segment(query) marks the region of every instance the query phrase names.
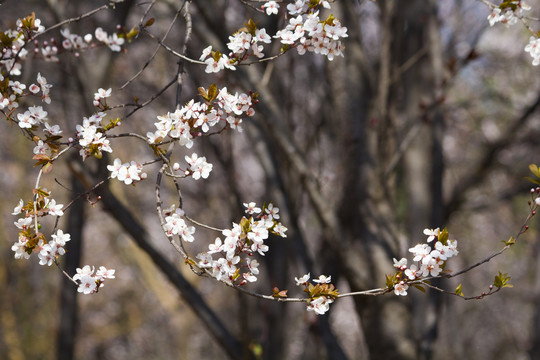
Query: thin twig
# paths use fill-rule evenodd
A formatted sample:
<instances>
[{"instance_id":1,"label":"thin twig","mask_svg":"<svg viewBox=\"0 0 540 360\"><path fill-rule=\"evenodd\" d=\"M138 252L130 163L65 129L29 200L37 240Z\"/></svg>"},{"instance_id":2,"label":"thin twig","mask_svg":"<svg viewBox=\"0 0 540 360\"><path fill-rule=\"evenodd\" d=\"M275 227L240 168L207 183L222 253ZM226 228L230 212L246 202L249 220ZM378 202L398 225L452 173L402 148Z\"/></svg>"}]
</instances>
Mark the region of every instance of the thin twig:
<instances>
[{"instance_id":1,"label":"thin twig","mask_svg":"<svg viewBox=\"0 0 540 360\"><path fill-rule=\"evenodd\" d=\"M144 72L144 70L148 67L155 57L161 47L162 46L158 45L150 57L139 71L131 78L123 84L120 88L120 90L124 89L126 87ZM181 10L184 5L183 4L178 10L175 15L163 37L162 36L162 41L165 41L173 27L178 17ZM141 25L142 23L142 19L144 19L144 16L141 20ZM138 27L142 28L142 26Z\"/></svg>"}]
</instances>

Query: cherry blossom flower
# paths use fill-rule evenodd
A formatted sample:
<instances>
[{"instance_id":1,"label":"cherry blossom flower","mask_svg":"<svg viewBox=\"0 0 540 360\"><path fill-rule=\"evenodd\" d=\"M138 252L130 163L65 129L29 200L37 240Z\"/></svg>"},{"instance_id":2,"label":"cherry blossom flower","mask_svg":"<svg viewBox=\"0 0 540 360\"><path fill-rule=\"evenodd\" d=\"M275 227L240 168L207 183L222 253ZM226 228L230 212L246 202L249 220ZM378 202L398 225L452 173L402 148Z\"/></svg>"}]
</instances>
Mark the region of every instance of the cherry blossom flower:
<instances>
[{"instance_id":1,"label":"cherry blossom flower","mask_svg":"<svg viewBox=\"0 0 540 360\"><path fill-rule=\"evenodd\" d=\"M104 279L114 279L115 277L115 270L113 269L107 269L106 267L102 266L100 266L98 270L96 272L96 277L103 280Z\"/></svg>"},{"instance_id":2,"label":"cherry blossom flower","mask_svg":"<svg viewBox=\"0 0 540 360\"><path fill-rule=\"evenodd\" d=\"M315 299L310 301L307 307L308 312L309 311L313 311L318 314L321 315L325 314L329 309L329 305L333 302L333 300L324 296L320 296Z\"/></svg>"},{"instance_id":3,"label":"cherry blossom flower","mask_svg":"<svg viewBox=\"0 0 540 360\"><path fill-rule=\"evenodd\" d=\"M243 204L246 208L246 213L251 215L252 214L257 214L261 212L261 209L257 207L255 202L252 202L248 203L243 203Z\"/></svg>"},{"instance_id":4,"label":"cherry blossom flower","mask_svg":"<svg viewBox=\"0 0 540 360\"><path fill-rule=\"evenodd\" d=\"M306 285L310 278L310 273L306 274L299 278L295 277L296 284L297 286L301 286Z\"/></svg>"},{"instance_id":5,"label":"cherry blossom flower","mask_svg":"<svg viewBox=\"0 0 540 360\"><path fill-rule=\"evenodd\" d=\"M23 236L19 236L18 241L12 245L11 250L15 252L14 256L16 260L17 259L22 259L20 258L29 259L30 255L27 250L27 244L28 240L27 238Z\"/></svg>"},{"instance_id":6,"label":"cherry blossom flower","mask_svg":"<svg viewBox=\"0 0 540 360\"><path fill-rule=\"evenodd\" d=\"M394 293L397 295L406 296L407 294L407 290L409 286L405 282L401 281L394 286Z\"/></svg>"},{"instance_id":7,"label":"cherry blossom flower","mask_svg":"<svg viewBox=\"0 0 540 360\"><path fill-rule=\"evenodd\" d=\"M112 92L112 89L110 88L106 90L102 88L100 88L94 95L94 99L97 100L110 97Z\"/></svg>"},{"instance_id":8,"label":"cherry blossom flower","mask_svg":"<svg viewBox=\"0 0 540 360\"><path fill-rule=\"evenodd\" d=\"M38 124L36 120L32 117L30 112L29 111L25 111L25 112L21 114L22 113L17 114L17 117L19 121L18 123L19 127L23 128L30 128Z\"/></svg>"},{"instance_id":9,"label":"cherry blossom flower","mask_svg":"<svg viewBox=\"0 0 540 360\"><path fill-rule=\"evenodd\" d=\"M44 122L45 127L46 128L42 131L47 132L51 135L56 136L61 134L62 132L62 131L59 125L50 125L46 122Z\"/></svg>"},{"instance_id":10,"label":"cherry blossom flower","mask_svg":"<svg viewBox=\"0 0 540 360\"><path fill-rule=\"evenodd\" d=\"M22 199L20 199L18 204L13 210L12 215L19 215L21 212L24 205L24 203Z\"/></svg>"},{"instance_id":11,"label":"cherry blossom flower","mask_svg":"<svg viewBox=\"0 0 540 360\"><path fill-rule=\"evenodd\" d=\"M56 216L62 216L63 214L63 210L62 212L63 205L61 204L56 204L56 200L52 199L48 202L47 206L49 210L49 215Z\"/></svg>"},{"instance_id":12,"label":"cherry blossom flower","mask_svg":"<svg viewBox=\"0 0 540 360\"><path fill-rule=\"evenodd\" d=\"M82 275L80 278L80 283L78 288L77 291L81 293L88 294L95 292L97 287L96 280L93 276L89 275Z\"/></svg>"},{"instance_id":13,"label":"cherry blossom flower","mask_svg":"<svg viewBox=\"0 0 540 360\"><path fill-rule=\"evenodd\" d=\"M120 168L122 168L122 163L120 159L118 158L117 158L113 161L113 165L107 165L107 169L111 172L111 178L116 178L118 175Z\"/></svg>"},{"instance_id":14,"label":"cherry blossom flower","mask_svg":"<svg viewBox=\"0 0 540 360\"><path fill-rule=\"evenodd\" d=\"M423 230L423 233L428 236L427 242L429 242L433 241L436 237L438 237L440 233L440 229L439 228L433 229L427 229L427 228Z\"/></svg>"},{"instance_id":15,"label":"cherry blossom flower","mask_svg":"<svg viewBox=\"0 0 540 360\"><path fill-rule=\"evenodd\" d=\"M212 170L213 166L212 164L206 162L206 157L198 157L197 153L192 153L191 157L185 156L185 160L189 165L193 179L197 180L201 178L207 179Z\"/></svg>"},{"instance_id":16,"label":"cherry blossom flower","mask_svg":"<svg viewBox=\"0 0 540 360\"><path fill-rule=\"evenodd\" d=\"M135 162L136 161L131 161L131 163L126 163L122 164L121 160L117 158L114 160L113 165L107 165L107 169L111 172L111 178L116 178L120 181L122 181L127 185L131 184L135 182L140 181L146 178L146 173L142 173L142 165Z\"/></svg>"},{"instance_id":17,"label":"cherry blossom flower","mask_svg":"<svg viewBox=\"0 0 540 360\"><path fill-rule=\"evenodd\" d=\"M414 264L412 264L409 268L405 270L405 274L410 280L414 280L420 276L420 272L418 270L417 266Z\"/></svg>"},{"instance_id":18,"label":"cherry blossom flower","mask_svg":"<svg viewBox=\"0 0 540 360\"><path fill-rule=\"evenodd\" d=\"M407 267L407 259L405 258L403 258L398 261L397 259L393 258L393 262L394 262L393 266L401 270L405 270Z\"/></svg>"},{"instance_id":19,"label":"cherry blossom flower","mask_svg":"<svg viewBox=\"0 0 540 360\"><path fill-rule=\"evenodd\" d=\"M320 284L326 283L330 283L331 281L331 276L320 275L318 279L313 279L313 282L318 283L322 283Z\"/></svg>"},{"instance_id":20,"label":"cherry blossom flower","mask_svg":"<svg viewBox=\"0 0 540 360\"><path fill-rule=\"evenodd\" d=\"M211 244L209 244L209 249L208 254L218 253L219 252L223 251L223 246L222 241L218 236L215 240L215 242Z\"/></svg>"},{"instance_id":21,"label":"cherry blossom flower","mask_svg":"<svg viewBox=\"0 0 540 360\"><path fill-rule=\"evenodd\" d=\"M198 266L202 268L211 268L213 265L213 261L212 256L208 253L201 253L196 256L198 260L199 258Z\"/></svg>"},{"instance_id":22,"label":"cherry blossom flower","mask_svg":"<svg viewBox=\"0 0 540 360\"><path fill-rule=\"evenodd\" d=\"M269 215L274 219L279 219L280 217L278 213L279 213L279 208L275 207L274 206L271 202L267 207L265 211L268 215Z\"/></svg>"},{"instance_id":23,"label":"cherry blossom flower","mask_svg":"<svg viewBox=\"0 0 540 360\"><path fill-rule=\"evenodd\" d=\"M275 2L277 1L269 1L262 5L262 7L266 12L267 15L278 14L279 5Z\"/></svg>"},{"instance_id":24,"label":"cherry blossom flower","mask_svg":"<svg viewBox=\"0 0 540 360\"><path fill-rule=\"evenodd\" d=\"M539 38L535 36L531 36L529 40L529 42L526 46L524 50L529 53L533 59L532 63L534 67L540 65L540 38Z\"/></svg>"},{"instance_id":25,"label":"cherry blossom flower","mask_svg":"<svg viewBox=\"0 0 540 360\"><path fill-rule=\"evenodd\" d=\"M285 238L287 237L285 233L286 233L287 229L285 226L280 223L279 223L275 225L273 229L274 232L279 234L281 237Z\"/></svg>"},{"instance_id":26,"label":"cherry blossom flower","mask_svg":"<svg viewBox=\"0 0 540 360\"><path fill-rule=\"evenodd\" d=\"M61 246L65 246L65 245L71 238L70 239L70 234L66 233L59 229L56 234L52 234L51 237L53 238L55 242Z\"/></svg>"},{"instance_id":27,"label":"cherry blossom flower","mask_svg":"<svg viewBox=\"0 0 540 360\"><path fill-rule=\"evenodd\" d=\"M52 241L51 244L48 244L43 245L41 249L38 254L38 258L40 259L39 264L41 265L45 265L50 266L54 263L55 257L51 250L51 245L56 245Z\"/></svg>"}]
</instances>

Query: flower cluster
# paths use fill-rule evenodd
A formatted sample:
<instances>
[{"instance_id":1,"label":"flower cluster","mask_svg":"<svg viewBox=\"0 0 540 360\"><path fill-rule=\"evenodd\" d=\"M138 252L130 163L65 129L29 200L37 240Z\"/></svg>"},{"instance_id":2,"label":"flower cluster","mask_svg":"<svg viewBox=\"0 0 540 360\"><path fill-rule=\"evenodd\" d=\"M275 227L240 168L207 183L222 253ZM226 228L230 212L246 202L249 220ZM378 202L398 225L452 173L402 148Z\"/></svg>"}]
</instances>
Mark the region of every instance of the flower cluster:
<instances>
[{"instance_id":1,"label":"flower cluster","mask_svg":"<svg viewBox=\"0 0 540 360\"><path fill-rule=\"evenodd\" d=\"M115 279L115 269L108 269L103 266L101 266L96 272L94 268L89 266L90 265L86 265L82 268L77 268L76 271L77 273L73 276L73 280L75 280L79 282L78 292L82 293L87 294L98 292L99 288L104 286L105 279Z\"/></svg>"},{"instance_id":2,"label":"flower cluster","mask_svg":"<svg viewBox=\"0 0 540 360\"><path fill-rule=\"evenodd\" d=\"M201 87L199 90L202 96L207 101L203 103L192 100L182 107L173 113L157 117L159 121L155 123L156 131L147 133L147 139L150 144L157 144L163 141L168 137L174 140L178 140L179 144L188 148L192 148L194 137L207 133L211 128L221 123L228 127L241 131L240 125L244 116L253 116L255 113L253 106L257 103L256 94L237 93L233 94L228 92L227 88L222 88L219 92L214 84L207 90Z\"/></svg>"},{"instance_id":3,"label":"flower cluster","mask_svg":"<svg viewBox=\"0 0 540 360\"><path fill-rule=\"evenodd\" d=\"M93 115L89 118L84 117L82 125L76 125L77 135L81 147L80 154L83 159L84 160L90 156L94 156L98 158L102 158L102 152L105 151L111 153L112 151L109 140L105 137L105 129L102 125L102 121L106 114L104 112L100 112Z\"/></svg>"},{"instance_id":4,"label":"flower cluster","mask_svg":"<svg viewBox=\"0 0 540 360\"><path fill-rule=\"evenodd\" d=\"M284 237L287 229L279 222L279 209L271 204L260 209L253 203L245 204L249 218L243 217L239 224L233 222L233 228L221 231L225 239L216 238L214 243L209 245L209 251L197 255L199 268L207 269L212 276L220 281L242 285L248 282L255 282L259 273L257 260L247 257L241 258L242 255L252 256L256 252L264 256L269 249L264 242L271 233ZM213 257L214 253L219 257L216 261Z\"/></svg>"},{"instance_id":5,"label":"flower cluster","mask_svg":"<svg viewBox=\"0 0 540 360\"><path fill-rule=\"evenodd\" d=\"M7 82L7 86L5 87L0 86L0 110L5 109L11 110L19 108L19 99L28 96L40 96L43 102L50 104L50 89L52 85L48 84L46 79L38 72L37 79L37 84L33 83L28 86L18 81L11 80L5 77L1 74L2 68L0 65L0 82ZM41 106L41 110L38 114L35 109L29 109L33 114L28 113L18 115L19 121L24 120L18 125L22 128L29 128L35 125L41 124L45 118L47 112L43 113ZM29 119L29 115L37 115ZM39 94L41 90L41 96Z\"/></svg>"},{"instance_id":6,"label":"flower cluster","mask_svg":"<svg viewBox=\"0 0 540 360\"><path fill-rule=\"evenodd\" d=\"M32 14L22 19L18 19L16 22L16 28L3 31L4 36L0 44L0 73L8 74L13 76L17 76L21 75L21 61L27 58L28 52L23 46L36 35L44 31L44 28L41 24L40 19L36 19L35 15L33 12Z\"/></svg>"},{"instance_id":7,"label":"flower cluster","mask_svg":"<svg viewBox=\"0 0 540 360\"><path fill-rule=\"evenodd\" d=\"M98 27L95 31L95 38L99 41L103 43L111 49L111 51L119 52L121 50L121 46L124 44L125 40L123 37L119 37L118 34L114 33L110 35L100 27Z\"/></svg>"},{"instance_id":8,"label":"flower cluster","mask_svg":"<svg viewBox=\"0 0 540 360\"><path fill-rule=\"evenodd\" d=\"M117 178L119 181L123 181L127 185L129 185L145 179L147 178L147 174L142 172L143 165L133 161L129 163L124 163L118 158L116 158L113 163L113 165L107 165L107 169L111 172L111 178Z\"/></svg>"},{"instance_id":9,"label":"flower cluster","mask_svg":"<svg viewBox=\"0 0 540 360\"><path fill-rule=\"evenodd\" d=\"M108 47L111 51L118 52L122 50L121 46L126 42L123 36L116 33L110 35L100 27L97 27L93 35L89 33L83 36L70 32L70 30L66 28L59 31L64 39L61 42L61 47L59 47L57 42L53 37L50 41L45 41L41 44L37 41L33 42L35 47L34 52L36 55L40 53L44 60L50 62L59 62L58 55L63 52L71 52L76 56L80 56L79 51L85 50L91 47L102 44ZM99 42L97 43L93 42L94 38Z\"/></svg>"},{"instance_id":10,"label":"flower cluster","mask_svg":"<svg viewBox=\"0 0 540 360\"><path fill-rule=\"evenodd\" d=\"M290 18L286 27L278 31L273 37L280 40L283 45L282 52L290 48L296 47L299 54L304 54L309 51L326 56L329 60L333 60L335 56L343 56L342 52L344 48L340 40L347 37L347 28L342 26L338 19L331 15L324 20L319 17L319 11L321 7L330 9L330 3L325 0L296 0L295 2L287 5L287 11ZM264 57L264 44L271 44L271 38L267 33L266 29L259 27L250 19L246 25L230 37L227 46L230 51L228 55L213 50L211 46L205 48L199 60L205 62L207 73L219 72L225 68L235 70L237 65L251 56L258 58ZM277 14L279 7L276 1L269 1L261 6L268 15Z\"/></svg>"},{"instance_id":11,"label":"flower cluster","mask_svg":"<svg viewBox=\"0 0 540 360\"><path fill-rule=\"evenodd\" d=\"M42 124L46 118L48 113L43 110L42 106L30 106L28 110L23 113L18 113L17 117L19 121L18 125L22 128L31 128L34 126Z\"/></svg>"},{"instance_id":12,"label":"flower cluster","mask_svg":"<svg viewBox=\"0 0 540 360\"><path fill-rule=\"evenodd\" d=\"M50 197L50 193L45 189L37 189L36 200L25 205L23 200L21 199L18 204L13 210L12 215L17 216L24 215L13 224L19 229L19 234L17 242L11 247L14 252L17 259L23 258L28 259L33 252L40 254L40 264L44 265L46 262L49 266L52 260L58 255L63 255L63 250L56 245L64 246L65 242L69 241L69 234L64 234L62 230L58 230L57 234L52 236L55 242L47 244L42 234L36 230L36 223L39 230L40 224L37 220L37 217L42 217L47 215L58 216L63 216L63 206ZM49 254L53 257L45 262L44 258Z\"/></svg>"},{"instance_id":13,"label":"flower cluster","mask_svg":"<svg viewBox=\"0 0 540 360\"><path fill-rule=\"evenodd\" d=\"M409 286L407 281L413 281L430 276L434 277L439 276L444 269L448 259L458 254L457 245L457 240L449 240L447 230L434 229L425 229L424 234L428 236L427 242L429 243L437 239L433 248L426 243L418 244L409 250L414 256L413 261L417 263L408 266L406 257L399 260L394 258L394 265L399 271L391 277L387 277L387 286L393 287L395 294L405 296Z\"/></svg>"},{"instance_id":14,"label":"flower cluster","mask_svg":"<svg viewBox=\"0 0 540 360\"><path fill-rule=\"evenodd\" d=\"M213 167L214 166L206 161L206 157L200 157L194 152L191 157L185 155L185 159L189 165L189 170L186 170L186 175L190 175L196 180L202 178L207 179Z\"/></svg>"},{"instance_id":15,"label":"flower cluster","mask_svg":"<svg viewBox=\"0 0 540 360\"><path fill-rule=\"evenodd\" d=\"M70 234L66 233L59 229L55 233L51 235L51 239L47 240L43 234L39 231L41 224L37 221L36 217L42 217L47 215L56 216L63 216L63 205L56 202L45 189L38 189L36 197L33 201L25 205L22 198L14 209L12 215L24 215L24 217L18 219L14 224L19 230L18 240L12 246L12 250L16 259L29 259L32 253L36 253L39 259L39 264L50 266L56 262L57 258L66 253L65 246L67 242L71 240ZM87 294L97 291L98 287L103 286L103 280L114 278L114 270L108 270L102 266L93 276L94 269L87 265L82 270L77 268L77 274L72 278L79 281L79 286L78 291Z\"/></svg>"},{"instance_id":16,"label":"flower cluster","mask_svg":"<svg viewBox=\"0 0 540 360\"><path fill-rule=\"evenodd\" d=\"M533 59L532 64L534 66L538 66L540 63L540 38L539 38L535 36L531 36L528 43L525 48L525 52L528 52Z\"/></svg>"},{"instance_id":17,"label":"flower cluster","mask_svg":"<svg viewBox=\"0 0 540 360\"><path fill-rule=\"evenodd\" d=\"M522 0L507 0L502 2L499 6L493 7L491 12L487 18L491 27L497 23L504 23L507 27L518 22L519 19L523 19L525 12L530 10L532 8ZM536 66L540 65L540 40L537 33L530 37L529 42L525 47L525 52L529 53L532 58L532 65Z\"/></svg>"},{"instance_id":18,"label":"flower cluster","mask_svg":"<svg viewBox=\"0 0 540 360\"><path fill-rule=\"evenodd\" d=\"M110 88L106 90L101 88L94 94L94 98L93 105L96 107L101 108L105 110L107 107L106 98L110 97L112 93L112 89Z\"/></svg>"},{"instance_id":19,"label":"flower cluster","mask_svg":"<svg viewBox=\"0 0 540 360\"><path fill-rule=\"evenodd\" d=\"M169 211L168 213L171 215L165 217L164 231L167 236L177 235L181 237L183 241L192 242L194 241L194 237L195 229L193 226L188 226L182 218L184 212L178 208L176 212ZM166 213L168 211L163 211Z\"/></svg>"},{"instance_id":20,"label":"flower cluster","mask_svg":"<svg viewBox=\"0 0 540 360\"><path fill-rule=\"evenodd\" d=\"M497 23L501 23L509 26L517 23L518 19L523 17L525 11L528 11L532 8L522 0L508 0L502 2L498 7L494 7L490 13L487 18L489 22L490 26L492 26Z\"/></svg>"},{"instance_id":21,"label":"flower cluster","mask_svg":"<svg viewBox=\"0 0 540 360\"><path fill-rule=\"evenodd\" d=\"M38 256L40 260L39 265L46 265L50 266L58 256L64 255L65 251L64 247L67 242L71 240L70 235L66 233L64 234L62 230L57 230L56 234L51 235L52 240L45 244L41 240L36 248L39 252Z\"/></svg>"},{"instance_id":22,"label":"flower cluster","mask_svg":"<svg viewBox=\"0 0 540 360\"><path fill-rule=\"evenodd\" d=\"M340 39L348 37L347 32L347 28L342 26L338 19L331 15L326 18L326 20L321 20L319 16L319 7L331 8L328 1L320 1L314 6L312 1L306 0L298 0L293 4L286 5L288 12L291 17L287 26L283 30L279 30L274 37L279 38L282 44L291 47L296 47L299 54L302 55L307 51L326 56L329 60L333 60L335 56L343 56L343 46Z\"/></svg>"},{"instance_id":23,"label":"flower cluster","mask_svg":"<svg viewBox=\"0 0 540 360\"><path fill-rule=\"evenodd\" d=\"M260 7L266 12L267 15L278 14L279 6L279 4L275 1L269 1L264 4Z\"/></svg>"},{"instance_id":24,"label":"flower cluster","mask_svg":"<svg viewBox=\"0 0 540 360\"><path fill-rule=\"evenodd\" d=\"M209 46L203 50L200 60L205 62L207 65L205 72L209 73L218 72L224 68L232 70L236 70L235 64L246 59L250 56L254 56L258 58L264 57L263 51L264 47L261 43L271 44L271 38L267 33L265 28L258 29L255 23L249 21L246 28L241 29L231 36L229 36L229 42L227 46L230 51L228 56L212 50L212 46Z\"/></svg>"},{"instance_id":25,"label":"flower cluster","mask_svg":"<svg viewBox=\"0 0 540 360\"><path fill-rule=\"evenodd\" d=\"M318 279L311 280L318 285L309 284L310 277L310 273L309 273L299 278L295 277L296 285L305 287L304 290L308 295L308 301L307 310L312 311L319 315L325 314L329 309L330 305L339 294L338 292L331 283L331 276L320 275Z\"/></svg>"}]
</instances>

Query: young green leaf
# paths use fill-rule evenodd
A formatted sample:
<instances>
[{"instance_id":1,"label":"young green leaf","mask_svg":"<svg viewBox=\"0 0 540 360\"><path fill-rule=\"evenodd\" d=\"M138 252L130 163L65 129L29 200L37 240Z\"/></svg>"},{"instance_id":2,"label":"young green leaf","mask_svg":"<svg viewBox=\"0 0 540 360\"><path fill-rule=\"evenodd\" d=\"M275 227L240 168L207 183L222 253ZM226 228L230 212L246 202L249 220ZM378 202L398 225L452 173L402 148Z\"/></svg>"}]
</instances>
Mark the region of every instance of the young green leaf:
<instances>
[{"instance_id":1,"label":"young green leaf","mask_svg":"<svg viewBox=\"0 0 540 360\"><path fill-rule=\"evenodd\" d=\"M455 291L455 294L463 297L464 295L462 291L462 284L459 284Z\"/></svg>"}]
</instances>

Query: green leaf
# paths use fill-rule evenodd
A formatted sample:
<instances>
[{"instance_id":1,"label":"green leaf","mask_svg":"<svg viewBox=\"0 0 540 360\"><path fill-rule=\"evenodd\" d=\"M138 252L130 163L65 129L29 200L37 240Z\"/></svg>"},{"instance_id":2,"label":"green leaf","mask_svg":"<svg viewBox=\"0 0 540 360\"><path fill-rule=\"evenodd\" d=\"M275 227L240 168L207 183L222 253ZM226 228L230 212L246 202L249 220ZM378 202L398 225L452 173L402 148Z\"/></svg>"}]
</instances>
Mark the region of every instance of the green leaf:
<instances>
[{"instance_id":1,"label":"green leaf","mask_svg":"<svg viewBox=\"0 0 540 360\"><path fill-rule=\"evenodd\" d=\"M217 97L218 93L217 86L214 82L213 84L211 84L208 90L208 97L210 98L206 99L210 102L214 101Z\"/></svg>"},{"instance_id":2,"label":"green leaf","mask_svg":"<svg viewBox=\"0 0 540 360\"><path fill-rule=\"evenodd\" d=\"M412 284L410 285L424 293L426 293L426 289L420 285L418 284Z\"/></svg>"},{"instance_id":3,"label":"green leaf","mask_svg":"<svg viewBox=\"0 0 540 360\"><path fill-rule=\"evenodd\" d=\"M255 35L255 33L257 29L257 24L251 19L249 19L247 23L243 24L246 26L247 32L251 34L251 35Z\"/></svg>"},{"instance_id":4,"label":"green leaf","mask_svg":"<svg viewBox=\"0 0 540 360\"><path fill-rule=\"evenodd\" d=\"M447 245L448 237L449 239L449 234L447 228L445 228L439 233L438 237L438 241L442 243L443 245Z\"/></svg>"},{"instance_id":5,"label":"green leaf","mask_svg":"<svg viewBox=\"0 0 540 360\"><path fill-rule=\"evenodd\" d=\"M502 288L507 287L511 288L514 286L513 285L509 283L511 277L506 274L508 273L504 273L504 274L499 271L498 275L496 275L494 281L493 285L498 288Z\"/></svg>"},{"instance_id":6,"label":"green leaf","mask_svg":"<svg viewBox=\"0 0 540 360\"><path fill-rule=\"evenodd\" d=\"M208 101L208 93L204 87L200 87L198 88L199 94L203 99L204 99Z\"/></svg>"},{"instance_id":7,"label":"green leaf","mask_svg":"<svg viewBox=\"0 0 540 360\"><path fill-rule=\"evenodd\" d=\"M243 217L240 222L240 226L242 230L243 233L246 234L250 231L251 225L251 224L250 220L245 217Z\"/></svg>"},{"instance_id":8,"label":"green leaf","mask_svg":"<svg viewBox=\"0 0 540 360\"><path fill-rule=\"evenodd\" d=\"M463 297L464 295L462 291L462 284L459 284L455 291L455 294Z\"/></svg>"},{"instance_id":9,"label":"green leaf","mask_svg":"<svg viewBox=\"0 0 540 360\"><path fill-rule=\"evenodd\" d=\"M385 275L386 281L385 280L387 288L389 288L389 289L393 287L395 282L395 275Z\"/></svg>"},{"instance_id":10,"label":"green leaf","mask_svg":"<svg viewBox=\"0 0 540 360\"><path fill-rule=\"evenodd\" d=\"M529 177L525 177L525 179L529 180L531 182L536 184L540 184L540 181Z\"/></svg>"},{"instance_id":11,"label":"green leaf","mask_svg":"<svg viewBox=\"0 0 540 360\"><path fill-rule=\"evenodd\" d=\"M509 246L515 244L515 239L512 237L510 237L509 240L505 241L501 241L506 245Z\"/></svg>"}]
</instances>

